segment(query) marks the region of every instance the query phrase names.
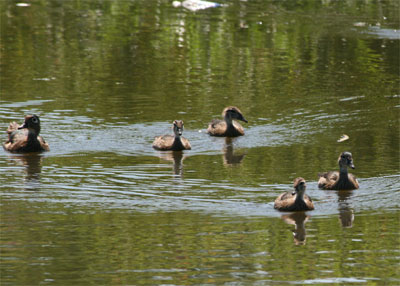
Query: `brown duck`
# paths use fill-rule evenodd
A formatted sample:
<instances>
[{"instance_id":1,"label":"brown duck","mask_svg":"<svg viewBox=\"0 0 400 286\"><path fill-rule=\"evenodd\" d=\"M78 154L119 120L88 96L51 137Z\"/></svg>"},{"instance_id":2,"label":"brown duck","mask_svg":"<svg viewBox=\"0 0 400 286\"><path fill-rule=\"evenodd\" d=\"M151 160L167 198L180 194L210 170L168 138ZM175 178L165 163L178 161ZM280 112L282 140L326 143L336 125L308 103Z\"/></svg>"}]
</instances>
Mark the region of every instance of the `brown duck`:
<instances>
[{"instance_id":1,"label":"brown duck","mask_svg":"<svg viewBox=\"0 0 400 286\"><path fill-rule=\"evenodd\" d=\"M234 119L243 121L247 123L248 122L244 117L241 112L238 108L233 106L229 106L224 109L222 113L224 120L220 120L216 119L212 120L208 127L207 132L209 134L212 136L229 137L235 137L244 135L244 130L242 126L238 122L234 121Z\"/></svg>"},{"instance_id":2,"label":"brown duck","mask_svg":"<svg viewBox=\"0 0 400 286\"><path fill-rule=\"evenodd\" d=\"M190 142L185 138L182 136L183 128L184 125L182 120L175 120L173 123L173 127L174 135L164 135L156 137L152 145L153 149L164 151L168 150L177 151L186 150L190 150L191 148Z\"/></svg>"},{"instance_id":3,"label":"brown duck","mask_svg":"<svg viewBox=\"0 0 400 286\"><path fill-rule=\"evenodd\" d=\"M349 152L342 152L339 157L338 160L340 171L333 171L317 174L319 175L318 186L319 188L327 190L353 190L359 188L359 184L356 178L352 173L348 173L348 167L355 169L353 162L352 154Z\"/></svg>"},{"instance_id":4,"label":"brown duck","mask_svg":"<svg viewBox=\"0 0 400 286\"><path fill-rule=\"evenodd\" d=\"M40 130L41 129L39 117L36 115L26 115L25 118L24 124L20 126L15 122L10 123L7 131L8 135L8 140L3 144L3 148L7 151L11 152L20 153L36 152L49 151L49 146L41 136L39 136Z\"/></svg>"},{"instance_id":5,"label":"brown duck","mask_svg":"<svg viewBox=\"0 0 400 286\"><path fill-rule=\"evenodd\" d=\"M286 192L278 196L274 204L274 208L280 211L306 211L314 209L314 205L310 197L305 194L306 187L305 180L299 177L294 180L294 184L295 192Z\"/></svg>"}]
</instances>

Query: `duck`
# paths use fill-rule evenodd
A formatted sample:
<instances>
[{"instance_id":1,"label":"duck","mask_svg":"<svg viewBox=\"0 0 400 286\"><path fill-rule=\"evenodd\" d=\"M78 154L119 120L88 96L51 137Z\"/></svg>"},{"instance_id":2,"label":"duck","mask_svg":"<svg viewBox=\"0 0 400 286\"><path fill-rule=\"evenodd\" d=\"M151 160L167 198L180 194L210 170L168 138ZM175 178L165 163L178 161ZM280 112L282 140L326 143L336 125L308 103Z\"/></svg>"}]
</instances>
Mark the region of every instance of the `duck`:
<instances>
[{"instance_id":1,"label":"duck","mask_svg":"<svg viewBox=\"0 0 400 286\"><path fill-rule=\"evenodd\" d=\"M358 181L354 175L348 172L348 167L355 169L351 152L346 151L341 153L338 159L338 163L339 165L340 171L332 171L318 174L319 178L318 183L318 188L326 190L351 190L358 189L359 185Z\"/></svg>"},{"instance_id":2,"label":"duck","mask_svg":"<svg viewBox=\"0 0 400 286\"><path fill-rule=\"evenodd\" d=\"M233 106L228 106L223 110L222 115L224 118L224 120L215 119L210 122L207 129L207 133L212 136L227 137L236 137L244 135L244 130L242 126L234 120L240 120L246 123L249 123L244 117L241 111L237 107Z\"/></svg>"},{"instance_id":3,"label":"duck","mask_svg":"<svg viewBox=\"0 0 400 286\"><path fill-rule=\"evenodd\" d=\"M189 141L181 135L182 135L184 124L182 120L174 120L173 125L173 127L174 135L164 135L155 137L152 147L157 150L165 151L169 150L174 151L191 150L191 145Z\"/></svg>"},{"instance_id":4,"label":"duck","mask_svg":"<svg viewBox=\"0 0 400 286\"><path fill-rule=\"evenodd\" d=\"M8 136L8 140L3 144L3 148L7 151L17 153L23 153L38 152L49 151L49 145L39 134L41 129L40 124L40 118L36 115L26 115L24 119L24 123L20 126L15 122L11 122L7 130Z\"/></svg>"},{"instance_id":5,"label":"duck","mask_svg":"<svg viewBox=\"0 0 400 286\"><path fill-rule=\"evenodd\" d=\"M314 210L314 206L313 202L311 198L305 194L306 187L306 183L305 178L299 177L294 180L294 192L286 192L282 194L277 197L274 203L274 208L280 211L305 211Z\"/></svg>"}]
</instances>

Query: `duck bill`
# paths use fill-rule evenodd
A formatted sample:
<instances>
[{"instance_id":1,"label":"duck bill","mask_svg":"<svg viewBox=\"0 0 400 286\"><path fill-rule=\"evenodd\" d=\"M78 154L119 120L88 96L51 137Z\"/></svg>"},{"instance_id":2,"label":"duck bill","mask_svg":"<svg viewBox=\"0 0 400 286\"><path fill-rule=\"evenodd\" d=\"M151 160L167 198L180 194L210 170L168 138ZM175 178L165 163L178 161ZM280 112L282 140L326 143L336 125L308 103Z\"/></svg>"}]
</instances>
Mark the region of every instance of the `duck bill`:
<instances>
[{"instance_id":1,"label":"duck bill","mask_svg":"<svg viewBox=\"0 0 400 286\"><path fill-rule=\"evenodd\" d=\"M355 169L355 167L353 163L354 162L350 162L349 167L353 169Z\"/></svg>"},{"instance_id":2,"label":"duck bill","mask_svg":"<svg viewBox=\"0 0 400 286\"><path fill-rule=\"evenodd\" d=\"M248 123L248 121L243 117L242 116L241 121L242 121L246 123Z\"/></svg>"},{"instance_id":3,"label":"duck bill","mask_svg":"<svg viewBox=\"0 0 400 286\"><path fill-rule=\"evenodd\" d=\"M25 122L16 129L22 129L27 128L27 124Z\"/></svg>"}]
</instances>

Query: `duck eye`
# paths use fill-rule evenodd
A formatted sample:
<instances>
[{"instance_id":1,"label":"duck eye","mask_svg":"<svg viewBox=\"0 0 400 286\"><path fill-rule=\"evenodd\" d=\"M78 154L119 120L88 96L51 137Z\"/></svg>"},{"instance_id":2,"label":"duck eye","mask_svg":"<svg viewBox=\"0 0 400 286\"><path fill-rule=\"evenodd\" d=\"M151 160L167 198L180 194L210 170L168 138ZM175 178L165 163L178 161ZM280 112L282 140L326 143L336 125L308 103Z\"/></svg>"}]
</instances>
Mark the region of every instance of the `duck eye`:
<instances>
[{"instance_id":1,"label":"duck eye","mask_svg":"<svg viewBox=\"0 0 400 286\"><path fill-rule=\"evenodd\" d=\"M33 117L32 120L33 123L38 123L38 119L35 117Z\"/></svg>"}]
</instances>

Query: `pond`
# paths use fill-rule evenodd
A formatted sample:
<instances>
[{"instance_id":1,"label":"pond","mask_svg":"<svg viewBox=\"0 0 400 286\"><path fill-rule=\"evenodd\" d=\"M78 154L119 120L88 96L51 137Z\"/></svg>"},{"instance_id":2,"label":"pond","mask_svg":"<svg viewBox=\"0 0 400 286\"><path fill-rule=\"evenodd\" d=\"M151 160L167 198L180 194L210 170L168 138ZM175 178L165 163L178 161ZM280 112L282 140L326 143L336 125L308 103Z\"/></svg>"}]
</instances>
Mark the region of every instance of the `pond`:
<instances>
[{"instance_id":1,"label":"pond","mask_svg":"<svg viewBox=\"0 0 400 286\"><path fill-rule=\"evenodd\" d=\"M50 145L50 152L22 155L0 150L1 256L0 280L2 285L183 285L400 285L400 210L400 113L400 6L398 1L255 1L223 0L218 7L194 11L167 0L149 1L62 1L38 0L22 2L8 0L0 2L1 37L0 50L0 124L4 143L9 122L22 123L25 114L37 114L41 120L41 134ZM317 189L318 173L338 169L338 156L344 150L353 153L355 169L351 171L359 180L361 188L351 191L329 191ZM239 107L249 123L243 123L246 135L231 139L211 137L206 133L208 123L230 105ZM315 210L296 213L278 212L273 207L275 198L283 192L292 190L295 177L305 177L308 195L314 200ZM172 122L176 119L185 121L183 136L191 142L192 149L181 152L162 152L151 147L155 135L172 134ZM338 143L344 133L350 138Z\"/></svg>"}]
</instances>

